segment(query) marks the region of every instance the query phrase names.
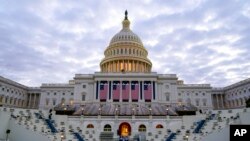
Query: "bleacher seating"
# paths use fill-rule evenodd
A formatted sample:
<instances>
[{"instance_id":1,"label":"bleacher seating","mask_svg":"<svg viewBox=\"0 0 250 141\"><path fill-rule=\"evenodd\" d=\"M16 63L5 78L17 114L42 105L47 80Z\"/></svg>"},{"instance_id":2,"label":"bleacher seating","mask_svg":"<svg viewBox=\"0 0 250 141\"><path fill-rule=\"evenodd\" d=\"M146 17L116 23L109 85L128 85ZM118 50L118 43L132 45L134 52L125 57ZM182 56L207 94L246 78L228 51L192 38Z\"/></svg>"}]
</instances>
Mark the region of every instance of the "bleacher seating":
<instances>
[{"instance_id":1,"label":"bleacher seating","mask_svg":"<svg viewBox=\"0 0 250 141\"><path fill-rule=\"evenodd\" d=\"M43 111L32 109L28 109L4 108L0 107L1 112L2 111L11 113L12 120L16 122L16 124L23 126L27 130L31 130L39 133L48 137L50 141L56 141L60 139L62 134L64 135L63 140L74 141L84 141L90 140L97 141L101 139L110 140L116 138L117 141L120 139L116 136L115 132L102 132L103 129L100 128L101 132L95 129L97 128L87 129L86 126L79 125L78 121L75 121L76 117L72 117L74 121L68 122L68 120L59 116L56 119L56 114L53 118L53 121L44 117L48 117L49 113L48 111ZM146 140L151 141L178 141L189 140L197 141L201 141L207 136L219 132L231 124L236 124L240 123L241 117L240 119L241 113L246 113L250 111L249 109L232 109L230 110L216 110L208 111L192 117L197 119L198 123L194 124L193 125L193 121L188 123L186 122L181 123L181 117L167 117L167 122L175 121L175 123L180 123L173 126L167 126L167 130L163 124L163 128L157 129L153 131L149 130L144 133ZM147 105L143 105L137 104L140 106L130 105L126 105L126 111L132 108L141 109L141 114L145 114L149 108ZM108 105L107 108L102 108L110 112L115 110L117 107L119 111L122 106L115 105ZM163 112L164 107L158 107L154 105L151 105L152 111L156 110L157 114ZM99 104L93 107L89 106L90 109L99 109ZM130 136L129 140L133 139L136 133L132 133L132 136ZM88 119L82 118L83 121ZM88 112L92 112L89 109Z\"/></svg>"}]
</instances>

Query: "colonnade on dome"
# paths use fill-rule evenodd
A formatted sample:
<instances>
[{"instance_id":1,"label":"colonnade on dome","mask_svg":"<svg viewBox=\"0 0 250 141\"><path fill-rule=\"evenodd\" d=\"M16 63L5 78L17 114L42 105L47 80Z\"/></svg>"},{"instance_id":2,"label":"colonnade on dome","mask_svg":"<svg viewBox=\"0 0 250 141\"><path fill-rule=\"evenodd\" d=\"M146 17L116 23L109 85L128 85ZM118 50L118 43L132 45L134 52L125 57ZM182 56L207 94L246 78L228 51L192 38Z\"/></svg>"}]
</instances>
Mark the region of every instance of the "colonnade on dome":
<instances>
[{"instance_id":1,"label":"colonnade on dome","mask_svg":"<svg viewBox=\"0 0 250 141\"><path fill-rule=\"evenodd\" d=\"M101 68L101 72L146 72L144 73L148 72L151 72L151 67L148 63L142 62L144 61L135 60L119 59L121 60L115 59L117 60L109 61L107 62L102 64Z\"/></svg>"}]
</instances>

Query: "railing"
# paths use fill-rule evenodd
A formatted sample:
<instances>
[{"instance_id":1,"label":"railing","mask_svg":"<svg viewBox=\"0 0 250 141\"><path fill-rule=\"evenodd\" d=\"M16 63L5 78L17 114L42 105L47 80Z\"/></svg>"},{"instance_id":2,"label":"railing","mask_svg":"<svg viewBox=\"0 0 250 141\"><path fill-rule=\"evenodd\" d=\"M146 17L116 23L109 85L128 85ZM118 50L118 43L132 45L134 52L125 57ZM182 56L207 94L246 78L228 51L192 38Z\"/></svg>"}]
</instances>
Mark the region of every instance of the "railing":
<instances>
[{"instance_id":1,"label":"railing","mask_svg":"<svg viewBox=\"0 0 250 141\"><path fill-rule=\"evenodd\" d=\"M75 132L73 133L78 140L79 141L83 141L85 140L81 137L79 133Z\"/></svg>"},{"instance_id":2,"label":"railing","mask_svg":"<svg viewBox=\"0 0 250 141\"><path fill-rule=\"evenodd\" d=\"M198 124L198 125L195 129L193 133L200 133L201 131L201 129L205 123L205 120L201 120Z\"/></svg>"},{"instance_id":3,"label":"railing","mask_svg":"<svg viewBox=\"0 0 250 141\"><path fill-rule=\"evenodd\" d=\"M176 134L177 133L171 133L170 136L165 140L167 141L171 141L175 138Z\"/></svg>"},{"instance_id":4,"label":"railing","mask_svg":"<svg viewBox=\"0 0 250 141\"><path fill-rule=\"evenodd\" d=\"M52 133L57 133L57 130L54 126L51 120L49 119L45 119L45 123L46 122L48 126L51 130Z\"/></svg>"}]
</instances>

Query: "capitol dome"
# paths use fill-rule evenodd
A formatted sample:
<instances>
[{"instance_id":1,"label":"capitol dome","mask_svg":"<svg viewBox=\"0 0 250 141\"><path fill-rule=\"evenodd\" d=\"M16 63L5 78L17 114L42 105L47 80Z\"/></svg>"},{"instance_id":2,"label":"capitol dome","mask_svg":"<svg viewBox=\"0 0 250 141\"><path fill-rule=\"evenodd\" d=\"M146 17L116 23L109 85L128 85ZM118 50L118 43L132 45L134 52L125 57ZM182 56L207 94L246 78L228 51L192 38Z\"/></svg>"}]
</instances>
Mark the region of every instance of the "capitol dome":
<instances>
[{"instance_id":1,"label":"capitol dome","mask_svg":"<svg viewBox=\"0 0 250 141\"><path fill-rule=\"evenodd\" d=\"M101 70L101 72L138 72L142 73L151 72L152 65L151 61L147 58L148 53L146 49L145 49L141 40L130 28L130 22L128 19L127 15L127 11L125 11L125 17L122 23L123 27L121 31L116 34L111 40L108 47L107 48L104 53L105 57L101 62L100 64Z\"/></svg>"}]
</instances>

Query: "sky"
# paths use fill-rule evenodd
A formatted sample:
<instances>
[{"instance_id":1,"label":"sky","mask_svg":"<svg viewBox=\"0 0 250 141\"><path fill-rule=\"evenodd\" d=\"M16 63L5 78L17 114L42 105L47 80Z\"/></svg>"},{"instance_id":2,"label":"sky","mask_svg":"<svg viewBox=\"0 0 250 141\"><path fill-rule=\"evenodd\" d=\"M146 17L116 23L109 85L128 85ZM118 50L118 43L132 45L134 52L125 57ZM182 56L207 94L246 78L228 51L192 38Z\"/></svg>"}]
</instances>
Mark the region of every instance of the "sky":
<instances>
[{"instance_id":1,"label":"sky","mask_svg":"<svg viewBox=\"0 0 250 141\"><path fill-rule=\"evenodd\" d=\"M128 9L128 17L131 23L131 28L141 39L145 47L149 53L148 57L153 63L152 71L161 74L177 74L178 78L189 84L209 83L214 87L221 87L226 86L250 77L250 0L137 0L139 1L129 0L114 1L104 0L100 1L92 0L0 0L0 75L7 78L28 86L39 86L43 83L66 83L73 78L75 74L91 74L100 71L99 64L101 60L104 56L104 52L113 36L120 31L122 27L121 23L124 18L124 11Z\"/></svg>"}]
</instances>

